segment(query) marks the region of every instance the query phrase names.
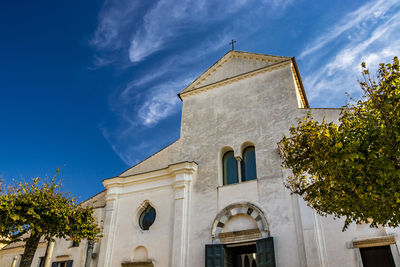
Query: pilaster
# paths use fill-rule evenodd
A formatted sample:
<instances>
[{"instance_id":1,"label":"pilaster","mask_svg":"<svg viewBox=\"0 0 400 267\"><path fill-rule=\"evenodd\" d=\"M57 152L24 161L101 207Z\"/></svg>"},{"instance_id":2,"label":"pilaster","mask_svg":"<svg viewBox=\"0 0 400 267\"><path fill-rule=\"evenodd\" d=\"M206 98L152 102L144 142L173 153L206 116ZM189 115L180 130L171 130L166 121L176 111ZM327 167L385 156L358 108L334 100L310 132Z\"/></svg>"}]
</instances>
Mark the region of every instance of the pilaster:
<instances>
[{"instance_id":1,"label":"pilaster","mask_svg":"<svg viewBox=\"0 0 400 267\"><path fill-rule=\"evenodd\" d=\"M116 228L117 213L118 209L120 188L118 187L112 187L107 190L106 203L104 219L103 230L103 236L100 249L98 266L111 266L111 257L113 250L114 244L114 240Z\"/></svg>"},{"instance_id":2,"label":"pilaster","mask_svg":"<svg viewBox=\"0 0 400 267\"><path fill-rule=\"evenodd\" d=\"M177 267L183 267L187 266L188 246L189 215L190 195L191 188L192 174L190 173L180 173L175 175L175 181L173 185L175 197L174 206L174 221L172 255L172 266Z\"/></svg>"}]
</instances>

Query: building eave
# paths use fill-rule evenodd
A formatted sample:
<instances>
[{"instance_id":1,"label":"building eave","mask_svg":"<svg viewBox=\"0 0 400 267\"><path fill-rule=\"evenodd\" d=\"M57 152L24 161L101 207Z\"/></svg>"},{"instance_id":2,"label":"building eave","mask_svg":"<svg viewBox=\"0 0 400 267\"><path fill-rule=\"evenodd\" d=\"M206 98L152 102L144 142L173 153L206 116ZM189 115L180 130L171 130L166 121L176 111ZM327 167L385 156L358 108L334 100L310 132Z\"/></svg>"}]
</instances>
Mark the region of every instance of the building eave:
<instances>
[{"instance_id":1,"label":"building eave","mask_svg":"<svg viewBox=\"0 0 400 267\"><path fill-rule=\"evenodd\" d=\"M293 64L295 77L297 78L298 85L300 90L300 94L303 102L304 104L304 108L310 108L309 104L304 87L299 70L297 64L295 57L292 57L291 59Z\"/></svg>"},{"instance_id":2,"label":"building eave","mask_svg":"<svg viewBox=\"0 0 400 267\"><path fill-rule=\"evenodd\" d=\"M269 61L278 63L292 59L289 57L276 56L263 54L253 53L241 51L232 50L227 53L204 72L183 90L177 96L182 100L182 96L187 93L191 91L197 90L204 87L196 87L203 81L207 78L219 68L226 62L230 59L233 58L252 59L254 60ZM234 77L230 77L229 79Z\"/></svg>"},{"instance_id":3,"label":"building eave","mask_svg":"<svg viewBox=\"0 0 400 267\"><path fill-rule=\"evenodd\" d=\"M220 81L203 86L198 88L194 88L193 90L185 92L180 93L179 95L181 99L182 99L188 96L196 94L225 85L244 79L248 78L253 77L259 74L269 72L283 67L286 66L292 62L291 59L290 59L277 63L248 72L231 77Z\"/></svg>"}]
</instances>

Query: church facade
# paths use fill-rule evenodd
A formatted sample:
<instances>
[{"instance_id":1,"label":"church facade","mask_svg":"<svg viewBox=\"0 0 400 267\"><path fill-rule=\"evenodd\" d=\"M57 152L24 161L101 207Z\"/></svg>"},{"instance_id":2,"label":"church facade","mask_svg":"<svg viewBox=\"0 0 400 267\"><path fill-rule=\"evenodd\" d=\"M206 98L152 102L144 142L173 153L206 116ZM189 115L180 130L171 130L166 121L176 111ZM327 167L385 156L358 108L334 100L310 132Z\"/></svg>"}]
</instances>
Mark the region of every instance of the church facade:
<instances>
[{"instance_id":1,"label":"church facade","mask_svg":"<svg viewBox=\"0 0 400 267\"><path fill-rule=\"evenodd\" d=\"M68 240L56 240L52 258L53 266L100 266L221 267L268 267L295 267L340 266L345 267L400 266L398 229L384 228L373 229L365 225L350 225L346 231L342 232L343 221L319 216L295 195L291 195L283 184L290 171L281 168L278 143L297 118L305 116L310 110L317 120L338 121L340 109L310 109L301 80L295 59L236 51L230 51L201 75L178 95L182 101L181 135L178 140L136 165L115 177L103 180L105 190L84 204L95 203L96 215L103 225L104 236L96 245L84 241L76 246ZM24 250L19 243L0 249L0 266L18 266L18 255ZM47 246L43 242L36 253L33 266L39 266Z\"/></svg>"}]
</instances>

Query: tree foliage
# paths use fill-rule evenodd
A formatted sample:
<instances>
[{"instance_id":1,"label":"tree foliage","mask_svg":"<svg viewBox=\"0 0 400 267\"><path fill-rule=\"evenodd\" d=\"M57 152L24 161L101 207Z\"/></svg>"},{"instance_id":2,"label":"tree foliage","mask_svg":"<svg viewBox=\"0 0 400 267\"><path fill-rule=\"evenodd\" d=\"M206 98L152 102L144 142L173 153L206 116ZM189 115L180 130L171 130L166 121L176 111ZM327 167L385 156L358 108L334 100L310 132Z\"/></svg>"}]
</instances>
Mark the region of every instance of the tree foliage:
<instances>
[{"instance_id":1,"label":"tree foliage","mask_svg":"<svg viewBox=\"0 0 400 267\"><path fill-rule=\"evenodd\" d=\"M16 186L8 186L6 190L0 196L0 241L3 243L12 243L20 241L25 241L25 249L20 266L30 266L33 257L40 240L43 237L49 240L52 238L69 238L78 242L83 239L97 240L101 235L101 231L93 215L93 209L90 207L84 207L76 203L76 199L65 193L60 190L62 186L57 180L55 175L49 182L43 182L39 177L33 179L29 182L21 182Z\"/></svg>"},{"instance_id":2,"label":"tree foliage","mask_svg":"<svg viewBox=\"0 0 400 267\"><path fill-rule=\"evenodd\" d=\"M381 225L395 227L400 224L400 82L399 61L396 56L391 64L380 64L376 79L371 78L368 70L363 62L363 79L360 83L363 94L361 99L342 108L339 118L339 123L315 122L310 111L305 118L298 120L298 125L290 127L290 136L282 138L281 143L283 166L291 169L293 174L287 180L285 184L292 192L301 195L310 207L314 208L319 214L324 215L330 214L336 217L345 217L344 231L351 222L360 223L368 222L374 227Z\"/></svg>"}]
</instances>

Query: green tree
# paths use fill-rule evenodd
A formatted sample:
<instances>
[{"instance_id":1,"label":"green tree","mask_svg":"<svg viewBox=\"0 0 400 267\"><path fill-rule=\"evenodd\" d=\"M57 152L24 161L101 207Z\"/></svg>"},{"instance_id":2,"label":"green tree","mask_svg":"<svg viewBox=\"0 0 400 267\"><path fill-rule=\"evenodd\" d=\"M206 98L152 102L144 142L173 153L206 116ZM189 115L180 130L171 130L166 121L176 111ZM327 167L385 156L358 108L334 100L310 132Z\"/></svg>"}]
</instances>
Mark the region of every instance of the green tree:
<instances>
[{"instance_id":1,"label":"green tree","mask_svg":"<svg viewBox=\"0 0 400 267\"><path fill-rule=\"evenodd\" d=\"M52 238L69 238L78 242L83 239L97 240L101 235L101 231L93 215L93 209L90 207L84 207L77 204L75 198L61 191L61 185L54 176L50 181L42 182L40 178L35 178L28 182L22 182L15 186L8 186L0 196L0 242L5 243L12 243L24 240L25 244L24 252L22 256L20 267L30 267L41 237L45 237L48 241Z\"/></svg>"},{"instance_id":2,"label":"green tree","mask_svg":"<svg viewBox=\"0 0 400 267\"><path fill-rule=\"evenodd\" d=\"M319 214L345 218L344 231L351 222L360 223L369 223L373 227L380 225L395 227L400 224L400 82L399 61L396 56L391 64L380 64L376 79L371 78L369 71L363 62L363 79L360 83L363 94L362 98L342 108L339 118L339 124L314 121L310 111L305 118L298 120L298 125L290 127L290 136L283 138L280 143L283 167L291 169L292 173L285 183L292 193L301 195L308 205L316 210Z\"/></svg>"}]
</instances>

